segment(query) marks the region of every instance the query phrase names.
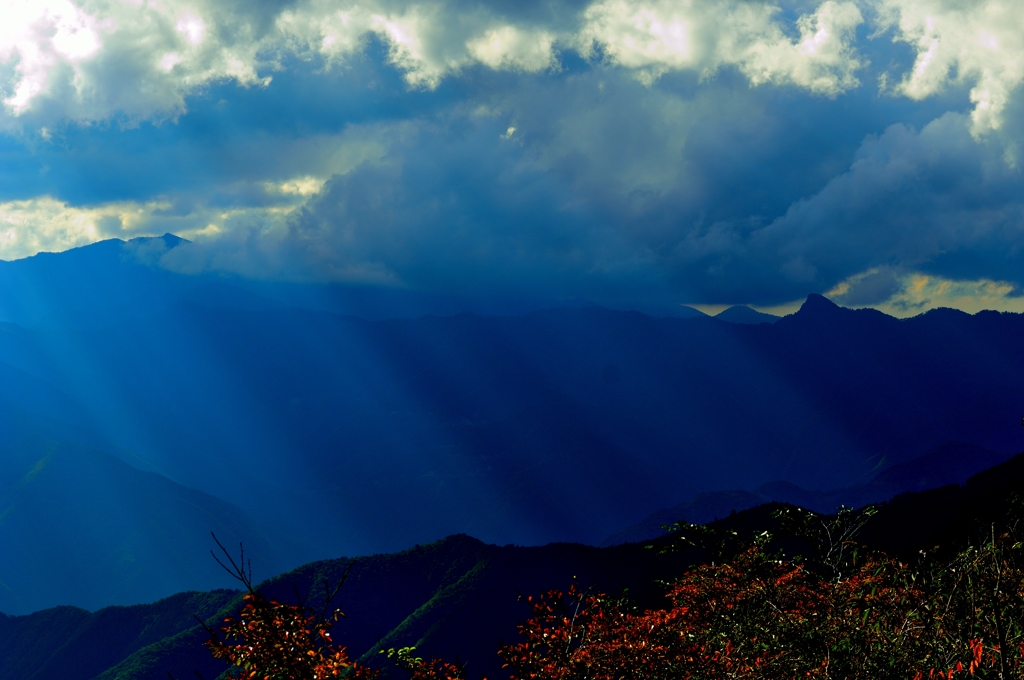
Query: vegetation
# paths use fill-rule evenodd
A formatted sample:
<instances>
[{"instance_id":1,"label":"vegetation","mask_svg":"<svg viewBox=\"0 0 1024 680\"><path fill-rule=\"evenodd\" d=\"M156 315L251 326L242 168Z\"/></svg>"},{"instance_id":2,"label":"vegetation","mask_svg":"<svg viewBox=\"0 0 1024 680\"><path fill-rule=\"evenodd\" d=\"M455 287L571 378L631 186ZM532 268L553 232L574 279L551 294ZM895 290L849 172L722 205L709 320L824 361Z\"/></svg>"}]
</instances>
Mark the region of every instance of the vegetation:
<instances>
[{"instance_id":1,"label":"vegetation","mask_svg":"<svg viewBox=\"0 0 1024 680\"><path fill-rule=\"evenodd\" d=\"M916 680L973 676L1005 680L1024 676L1024 546L1018 539L1015 512L998 532L992 524L981 539L942 564L925 552L913 566L858 545L854 537L873 512L843 510L829 518L790 508L777 513L780 527L798 540L787 543L808 551L809 557L786 557L766 531L744 541L736 533L678 524L676 547L699 547L711 562L695 566L667 586L668 607L640 611L624 599L571 587L525 598L533 615L519 627L520 641L497 650L512 680L548 680L689 679L693 680L818 678ZM209 645L215 655L235 665L236 677L277 679L346 677L371 678L376 671L355 663L330 638L329 628L341 613L317 614L302 605L284 605L261 597L241 569L231 564L249 591L241 615L226 619L219 633L211 630ZM417 657L412 647L383 651L416 680L453 680L468 677L458 663Z\"/></svg>"},{"instance_id":2,"label":"vegetation","mask_svg":"<svg viewBox=\"0 0 1024 680\"><path fill-rule=\"evenodd\" d=\"M214 554L218 563L245 586L242 609L238 615L225 618L218 631L203 624L210 636L206 643L214 657L227 661L234 671L231 677L255 680L326 680L339 677L357 679L375 677L375 671L351 661L345 648L335 644L328 630L343 614L338 608L328 614L327 607L345 581L344 576L331 592L326 593L324 609L317 613L300 599L298 605L283 604L265 597L252 586L251 567L247 567L243 550L239 564L235 563L228 552L218 541L218 545L231 567L227 566Z\"/></svg>"}]
</instances>

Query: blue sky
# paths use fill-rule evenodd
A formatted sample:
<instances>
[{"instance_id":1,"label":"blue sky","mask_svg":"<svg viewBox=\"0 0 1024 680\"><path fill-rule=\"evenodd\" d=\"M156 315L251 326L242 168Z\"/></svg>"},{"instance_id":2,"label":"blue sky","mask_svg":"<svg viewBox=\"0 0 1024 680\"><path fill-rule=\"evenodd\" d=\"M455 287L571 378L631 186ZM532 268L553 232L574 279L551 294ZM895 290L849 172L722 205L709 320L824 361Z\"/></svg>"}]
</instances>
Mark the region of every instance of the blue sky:
<instances>
[{"instance_id":1,"label":"blue sky","mask_svg":"<svg viewBox=\"0 0 1024 680\"><path fill-rule=\"evenodd\" d=\"M811 292L904 316L937 306L1024 311L1024 148L1024 3L997 0L725 1L670 0L373 1L297 0L0 0L0 259L13 259L106 239L175 233L194 241L165 255L162 265L182 272L223 271L264 278L352 282L444 294L586 300L616 306L701 304L710 311L736 303L785 312Z\"/></svg>"}]
</instances>

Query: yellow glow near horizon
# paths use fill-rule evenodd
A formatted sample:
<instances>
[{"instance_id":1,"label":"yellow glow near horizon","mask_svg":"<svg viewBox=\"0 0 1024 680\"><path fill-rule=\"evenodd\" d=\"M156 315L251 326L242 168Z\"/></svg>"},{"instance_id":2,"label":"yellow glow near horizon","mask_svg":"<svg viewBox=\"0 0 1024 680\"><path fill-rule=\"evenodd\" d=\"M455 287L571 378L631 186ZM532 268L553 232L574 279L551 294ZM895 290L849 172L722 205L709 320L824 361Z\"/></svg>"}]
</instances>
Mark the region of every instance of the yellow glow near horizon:
<instances>
[{"instance_id":1,"label":"yellow glow near horizon","mask_svg":"<svg viewBox=\"0 0 1024 680\"><path fill-rule=\"evenodd\" d=\"M933 276L915 274L906 277L904 290L888 301L875 307L888 314L903 318L915 316L928 310L943 307L953 308L972 314L985 310L1024 313L1024 297L1012 295L1014 288L1010 283L984 279L969 281L955 281Z\"/></svg>"},{"instance_id":2,"label":"yellow glow near horizon","mask_svg":"<svg viewBox=\"0 0 1024 680\"><path fill-rule=\"evenodd\" d=\"M171 205L165 202L121 202L81 207L73 206L48 196L0 203L0 260L13 260L32 256L40 252L59 252L114 237L127 239L142 236L156 236L168 232L193 240L197 237L216 238L233 230L235 225L261 221L269 225L283 225L295 207L294 197L306 197L320 190L325 180L309 175L265 186L269 193L278 193L281 203L255 208L198 210L184 215L169 214ZM888 300L868 306L895 317L908 318L942 306L973 314L983 310L1024 313L1024 296L1014 296L1014 286L1008 282L989 279L958 281L922 274L908 274L898 279L899 292ZM841 306L850 306L842 300L858 282L876 270L870 270L838 284L823 294ZM805 298L774 305L745 304L756 311L785 317L799 310ZM728 304L681 303L713 316L732 306Z\"/></svg>"}]
</instances>

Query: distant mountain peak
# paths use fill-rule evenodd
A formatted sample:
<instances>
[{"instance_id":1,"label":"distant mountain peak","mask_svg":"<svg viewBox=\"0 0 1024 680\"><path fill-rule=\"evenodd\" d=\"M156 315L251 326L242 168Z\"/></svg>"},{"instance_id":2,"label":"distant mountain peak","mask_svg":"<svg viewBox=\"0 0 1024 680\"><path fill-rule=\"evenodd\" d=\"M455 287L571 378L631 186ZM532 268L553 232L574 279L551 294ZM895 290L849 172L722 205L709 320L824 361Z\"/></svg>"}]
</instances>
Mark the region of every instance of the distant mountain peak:
<instances>
[{"instance_id":1,"label":"distant mountain peak","mask_svg":"<svg viewBox=\"0 0 1024 680\"><path fill-rule=\"evenodd\" d=\"M806 300L797 312L798 314L831 313L841 308L841 307L822 295L813 293L808 296Z\"/></svg>"},{"instance_id":2,"label":"distant mountain peak","mask_svg":"<svg viewBox=\"0 0 1024 680\"><path fill-rule=\"evenodd\" d=\"M168 248L172 248L185 243L191 243L186 239L182 238L174 234L167 232L160 237Z\"/></svg>"},{"instance_id":3,"label":"distant mountain peak","mask_svg":"<svg viewBox=\"0 0 1024 680\"><path fill-rule=\"evenodd\" d=\"M736 305L724 310L713 317L730 323L747 324L773 323L781 317L757 311L749 307L741 305Z\"/></svg>"},{"instance_id":4,"label":"distant mountain peak","mask_svg":"<svg viewBox=\"0 0 1024 680\"><path fill-rule=\"evenodd\" d=\"M125 245L129 245L137 247L144 246L151 246L159 242L164 248L168 250L182 244L191 243L188 240L168 232L160 236L155 236L151 237L147 236L132 238L125 242Z\"/></svg>"}]
</instances>

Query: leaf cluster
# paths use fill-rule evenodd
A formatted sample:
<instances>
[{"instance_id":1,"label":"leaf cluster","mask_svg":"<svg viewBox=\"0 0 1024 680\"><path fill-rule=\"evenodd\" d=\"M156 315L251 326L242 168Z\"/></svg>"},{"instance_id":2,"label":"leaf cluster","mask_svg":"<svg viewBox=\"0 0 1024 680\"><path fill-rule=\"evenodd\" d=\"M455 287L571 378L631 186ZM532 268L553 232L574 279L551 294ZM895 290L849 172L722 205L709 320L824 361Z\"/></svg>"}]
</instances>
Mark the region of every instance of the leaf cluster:
<instances>
[{"instance_id":1,"label":"leaf cluster","mask_svg":"<svg viewBox=\"0 0 1024 680\"><path fill-rule=\"evenodd\" d=\"M329 586L323 609L317 613L300 598L297 605L284 604L267 598L255 588L242 550L240 563L235 563L226 549L218 542L219 547L229 563L230 568L214 554L214 559L246 588L241 611L235 616L226 617L217 630L204 625L209 636L205 643L215 658L222 659L230 665L229 677L250 680L326 680L340 678L355 680L371 680L377 676L377 672L350 659L345 647L337 644L331 639L330 628L344 615L339 608L328 612L330 602L344 583L344 576L333 590Z\"/></svg>"}]
</instances>

